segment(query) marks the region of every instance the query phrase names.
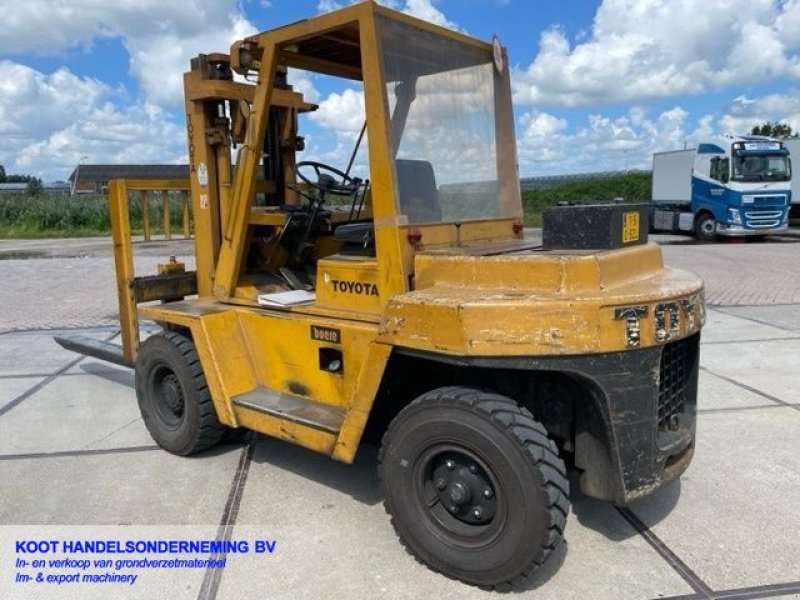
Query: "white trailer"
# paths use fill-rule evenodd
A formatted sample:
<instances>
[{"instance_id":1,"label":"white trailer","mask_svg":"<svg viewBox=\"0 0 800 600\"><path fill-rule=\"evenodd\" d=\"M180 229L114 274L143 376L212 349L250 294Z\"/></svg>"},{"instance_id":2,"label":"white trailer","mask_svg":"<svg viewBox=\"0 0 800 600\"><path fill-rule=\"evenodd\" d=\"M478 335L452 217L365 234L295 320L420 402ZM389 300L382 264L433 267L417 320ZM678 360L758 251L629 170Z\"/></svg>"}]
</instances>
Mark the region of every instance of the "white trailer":
<instances>
[{"instance_id":1,"label":"white trailer","mask_svg":"<svg viewBox=\"0 0 800 600\"><path fill-rule=\"evenodd\" d=\"M691 200L691 188L692 172L694 165L696 149L688 149L653 153L652 192L651 229L655 231L670 231L678 233L692 233L694 228L694 216L689 207Z\"/></svg>"},{"instance_id":2,"label":"white trailer","mask_svg":"<svg viewBox=\"0 0 800 600\"><path fill-rule=\"evenodd\" d=\"M652 199L658 201L677 203L689 203L691 199L691 180L695 157L695 148L690 149L653 153L653 164Z\"/></svg>"}]
</instances>

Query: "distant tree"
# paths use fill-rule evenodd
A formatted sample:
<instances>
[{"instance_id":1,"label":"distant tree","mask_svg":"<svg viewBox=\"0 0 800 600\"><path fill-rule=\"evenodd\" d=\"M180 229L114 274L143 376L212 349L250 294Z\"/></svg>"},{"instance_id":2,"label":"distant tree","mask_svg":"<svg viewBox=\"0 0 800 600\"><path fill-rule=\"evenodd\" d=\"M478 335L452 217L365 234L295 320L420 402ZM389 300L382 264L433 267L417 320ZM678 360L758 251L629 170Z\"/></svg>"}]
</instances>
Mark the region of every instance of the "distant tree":
<instances>
[{"instance_id":1,"label":"distant tree","mask_svg":"<svg viewBox=\"0 0 800 600\"><path fill-rule=\"evenodd\" d=\"M2 183L6 182L6 174L5 169L3 165L0 165L0 183Z\"/></svg>"},{"instance_id":2,"label":"distant tree","mask_svg":"<svg viewBox=\"0 0 800 600\"><path fill-rule=\"evenodd\" d=\"M26 188L27 195L37 196L44 190L43 185L41 179L34 177L29 177Z\"/></svg>"},{"instance_id":3,"label":"distant tree","mask_svg":"<svg viewBox=\"0 0 800 600\"><path fill-rule=\"evenodd\" d=\"M31 175L19 175L14 174L6 176L6 183L28 183L31 179Z\"/></svg>"},{"instance_id":4,"label":"distant tree","mask_svg":"<svg viewBox=\"0 0 800 600\"><path fill-rule=\"evenodd\" d=\"M761 125L757 125L752 128L751 134L756 135L761 135L778 139L784 139L800 137L800 133L793 132L792 127L787 124L776 121L774 122L766 122Z\"/></svg>"}]
</instances>

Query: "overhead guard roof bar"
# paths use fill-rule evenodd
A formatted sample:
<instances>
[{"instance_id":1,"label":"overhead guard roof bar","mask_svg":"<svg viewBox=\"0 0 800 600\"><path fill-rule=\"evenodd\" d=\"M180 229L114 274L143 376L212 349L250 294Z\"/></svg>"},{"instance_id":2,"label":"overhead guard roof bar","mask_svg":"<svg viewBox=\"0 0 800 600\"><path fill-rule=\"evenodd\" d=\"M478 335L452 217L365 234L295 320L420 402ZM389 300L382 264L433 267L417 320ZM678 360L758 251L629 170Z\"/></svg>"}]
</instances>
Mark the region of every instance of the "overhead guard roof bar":
<instances>
[{"instance_id":1,"label":"overhead guard roof bar","mask_svg":"<svg viewBox=\"0 0 800 600\"><path fill-rule=\"evenodd\" d=\"M357 80L362 79L358 20L366 18L373 19L377 15L435 34L440 37L468 45L488 53L492 53L492 45L446 28L426 22L369 1L343 8L332 12L248 37L243 41L252 41L262 48L273 43L280 48L279 63L286 66Z\"/></svg>"}]
</instances>

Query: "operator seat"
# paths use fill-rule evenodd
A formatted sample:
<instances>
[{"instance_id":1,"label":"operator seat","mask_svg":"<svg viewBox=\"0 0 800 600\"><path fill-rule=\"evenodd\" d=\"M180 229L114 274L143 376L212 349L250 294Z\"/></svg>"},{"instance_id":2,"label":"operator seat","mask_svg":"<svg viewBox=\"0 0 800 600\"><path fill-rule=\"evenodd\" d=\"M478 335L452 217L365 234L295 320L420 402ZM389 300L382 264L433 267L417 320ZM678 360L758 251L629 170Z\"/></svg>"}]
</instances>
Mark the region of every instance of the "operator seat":
<instances>
[{"instance_id":1,"label":"operator seat","mask_svg":"<svg viewBox=\"0 0 800 600\"><path fill-rule=\"evenodd\" d=\"M399 198L399 206L400 212L407 215L411 224L442 221L442 211L438 196L434 171L430 162L421 160L397 159L395 161Z\"/></svg>"},{"instance_id":2,"label":"operator seat","mask_svg":"<svg viewBox=\"0 0 800 600\"><path fill-rule=\"evenodd\" d=\"M440 206L433 167L429 162L421 160L398 159L395 161L399 194L399 211L407 215L410 223L414 224L442 221L442 211ZM375 256L374 225L370 219L342 224L336 227L333 233L334 239L343 243L341 253Z\"/></svg>"}]
</instances>

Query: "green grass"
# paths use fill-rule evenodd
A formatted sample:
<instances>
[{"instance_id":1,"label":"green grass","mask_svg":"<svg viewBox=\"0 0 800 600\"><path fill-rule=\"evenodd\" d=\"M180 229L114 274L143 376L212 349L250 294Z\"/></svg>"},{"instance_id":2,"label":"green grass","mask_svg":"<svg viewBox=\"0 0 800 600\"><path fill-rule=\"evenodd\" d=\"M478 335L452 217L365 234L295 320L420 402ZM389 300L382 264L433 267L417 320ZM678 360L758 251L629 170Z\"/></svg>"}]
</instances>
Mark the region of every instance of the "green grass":
<instances>
[{"instance_id":1,"label":"green grass","mask_svg":"<svg viewBox=\"0 0 800 600\"><path fill-rule=\"evenodd\" d=\"M103 196L82 196L70 197L63 194L53 194L43 193L35 196L14 194L0 195L0 237L18 238L80 237L110 234L110 222L107 197ZM157 234L163 231L161 199L149 203L149 213L152 232ZM181 231L183 219L182 204L178 198L170 198L170 219L173 231ZM134 233L141 232L143 228L141 205L137 202L129 202L131 226Z\"/></svg>"},{"instance_id":2,"label":"green grass","mask_svg":"<svg viewBox=\"0 0 800 600\"><path fill-rule=\"evenodd\" d=\"M42 193L36 196L22 195L0 195L0 237L15 238L77 237L110 234L110 225L107 200L105 196L88 196L71 197L60 194ZM521 194L526 226L541 226L541 211L562 202L595 202L610 201L621 197L627 202L648 201L651 193L651 175L647 173L632 173L615 176L568 182L536 189L527 189ZM182 229L182 204L176 197L170 200L170 218L174 233ZM154 234L162 233L162 218L160 201L154 201L149 204L151 227ZM143 226L140 203L133 201L129 203L131 224L134 233L141 233Z\"/></svg>"},{"instance_id":3,"label":"green grass","mask_svg":"<svg viewBox=\"0 0 800 600\"><path fill-rule=\"evenodd\" d=\"M599 202L608 202L620 197L626 202L648 202L651 197L651 173L629 173L615 176L568 182L545 188L522 190L522 201L526 226L541 226L541 213L545 208L557 205L561 202L576 202L580 203Z\"/></svg>"}]
</instances>

